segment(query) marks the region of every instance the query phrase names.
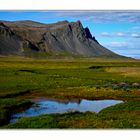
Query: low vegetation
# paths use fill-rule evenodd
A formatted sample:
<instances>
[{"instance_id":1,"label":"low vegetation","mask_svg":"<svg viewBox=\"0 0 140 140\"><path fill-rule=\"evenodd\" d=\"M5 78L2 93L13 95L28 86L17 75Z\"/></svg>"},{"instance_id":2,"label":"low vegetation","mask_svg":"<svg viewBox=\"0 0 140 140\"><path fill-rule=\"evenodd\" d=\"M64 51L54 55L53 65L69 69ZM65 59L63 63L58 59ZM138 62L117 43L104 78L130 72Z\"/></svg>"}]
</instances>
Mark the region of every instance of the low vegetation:
<instances>
[{"instance_id":1,"label":"low vegetation","mask_svg":"<svg viewBox=\"0 0 140 140\"><path fill-rule=\"evenodd\" d=\"M11 114L22 110L28 108L32 103L30 101L21 99L7 98L3 99L0 99L0 125L2 125L9 122Z\"/></svg>"},{"instance_id":2,"label":"low vegetation","mask_svg":"<svg viewBox=\"0 0 140 140\"><path fill-rule=\"evenodd\" d=\"M88 58L66 59L57 59L53 60L38 59L15 57L0 57L0 122L1 128L140 128L140 106L139 102L140 100L140 86L139 88L140 80L140 72L139 74L140 66L140 61L131 59L113 59L105 58L107 59L99 58L92 59ZM96 99L111 99L122 100L125 102L120 104L107 108L96 114L96 113L87 112L85 113L76 112L72 113L58 114L43 115L36 117L28 118L24 118L20 120L14 124L8 124L11 113L19 111L28 107L32 104L28 99L31 96L43 96L55 98L67 98Z\"/></svg>"},{"instance_id":3,"label":"low vegetation","mask_svg":"<svg viewBox=\"0 0 140 140\"><path fill-rule=\"evenodd\" d=\"M116 69L114 68L107 68L106 71L109 72L116 72L120 73L125 76L134 77L140 78L140 67L127 67L123 68L125 67L121 67Z\"/></svg>"}]
</instances>

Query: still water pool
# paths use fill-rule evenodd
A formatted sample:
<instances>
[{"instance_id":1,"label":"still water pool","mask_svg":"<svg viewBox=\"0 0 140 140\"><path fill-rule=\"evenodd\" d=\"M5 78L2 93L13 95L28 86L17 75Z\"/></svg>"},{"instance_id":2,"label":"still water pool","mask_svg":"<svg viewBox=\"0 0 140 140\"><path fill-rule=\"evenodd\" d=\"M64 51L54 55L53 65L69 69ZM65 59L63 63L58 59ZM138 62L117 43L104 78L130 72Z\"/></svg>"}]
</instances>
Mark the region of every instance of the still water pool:
<instances>
[{"instance_id":1,"label":"still water pool","mask_svg":"<svg viewBox=\"0 0 140 140\"><path fill-rule=\"evenodd\" d=\"M45 114L62 113L78 111L81 112L87 112L85 111L95 112L97 113L103 109L110 106L124 102L120 100L92 100L80 99L62 100L56 99L40 98L36 98L34 99L30 99L36 104L33 104L30 108L26 110L12 115L11 118L10 123L14 123L19 119L25 117L31 117Z\"/></svg>"}]
</instances>

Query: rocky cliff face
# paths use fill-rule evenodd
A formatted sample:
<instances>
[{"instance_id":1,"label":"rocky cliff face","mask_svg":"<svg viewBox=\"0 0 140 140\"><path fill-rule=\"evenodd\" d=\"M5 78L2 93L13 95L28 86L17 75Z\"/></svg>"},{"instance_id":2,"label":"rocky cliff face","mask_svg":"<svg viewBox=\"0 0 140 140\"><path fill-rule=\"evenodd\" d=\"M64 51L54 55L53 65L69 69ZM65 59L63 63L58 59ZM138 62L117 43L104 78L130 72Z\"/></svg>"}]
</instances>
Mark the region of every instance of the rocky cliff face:
<instances>
[{"instance_id":1,"label":"rocky cliff face","mask_svg":"<svg viewBox=\"0 0 140 140\"><path fill-rule=\"evenodd\" d=\"M16 36L14 32L10 30L10 28L6 26L2 23L0 23L0 54L10 54L8 53L13 54L20 52L22 52L22 48L21 45L22 41L21 41L20 37Z\"/></svg>"},{"instance_id":2,"label":"rocky cliff face","mask_svg":"<svg viewBox=\"0 0 140 140\"><path fill-rule=\"evenodd\" d=\"M75 22L71 22L65 21L52 24L44 24L36 22L30 21L20 21L12 22L2 21L0 24L0 54L16 54L23 55L30 52L35 52L39 53L44 52L55 54L54 55L63 53L67 53L71 55L90 56L111 56L116 55L116 54L107 49L100 45L96 39L91 34L89 29L87 28L83 28L83 27L80 21Z\"/></svg>"}]
</instances>

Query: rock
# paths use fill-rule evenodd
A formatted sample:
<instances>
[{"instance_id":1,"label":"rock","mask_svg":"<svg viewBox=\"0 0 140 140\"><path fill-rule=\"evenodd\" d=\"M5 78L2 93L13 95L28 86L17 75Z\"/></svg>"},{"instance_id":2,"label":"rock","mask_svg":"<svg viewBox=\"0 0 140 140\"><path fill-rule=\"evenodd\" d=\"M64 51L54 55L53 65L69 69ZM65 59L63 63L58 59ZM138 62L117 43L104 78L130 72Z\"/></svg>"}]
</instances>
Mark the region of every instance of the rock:
<instances>
[{"instance_id":1,"label":"rock","mask_svg":"<svg viewBox=\"0 0 140 140\"><path fill-rule=\"evenodd\" d=\"M22 41L10 28L6 26L2 23L0 23L0 54L10 54L8 53L12 54L16 53L18 54L22 49L21 45L19 44L23 42Z\"/></svg>"},{"instance_id":2,"label":"rock","mask_svg":"<svg viewBox=\"0 0 140 140\"><path fill-rule=\"evenodd\" d=\"M24 51L27 50L38 51L38 48L33 44L29 41L25 40L24 40L14 32L7 26L2 23L0 23L0 54L16 54L20 55L24 54Z\"/></svg>"},{"instance_id":3,"label":"rock","mask_svg":"<svg viewBox=\"0 0 140 140\"><path fill-rule=\"evenodd\" d=\"M124 82L120 82L122 83L119 83L119 87L129 87L129 84Z\"/></svg>"},{"instance_id":4,"label":"rock","mask_svg":"<svg viewBox=\"0 0 140 140\"><path fill-rule=\"evenodd\" d=\"M135 87L140 87L140 84L138 83L133 83L132 86Z\"/></svg>"},{"instance_id":5,"label":"rock","mask_svg":"<svg viewBox=\"0 0 140 140\"><path fill-rule=\"evenodd\" d=\"M12 53L21 54L27 54L31 52L46 52L51 53L55 55L58 54L62 54L64 53L72 55L89 56L120 56L105 48L101 45L99 43L91 34L89 28L84 28L81 22L79 21L75 22L71 22L65 21L52 24L45 24L26 20L28 21L16 21L14 22L2 21L0 25L0 54L14 54Z\"/></svg>"}]
</instances>

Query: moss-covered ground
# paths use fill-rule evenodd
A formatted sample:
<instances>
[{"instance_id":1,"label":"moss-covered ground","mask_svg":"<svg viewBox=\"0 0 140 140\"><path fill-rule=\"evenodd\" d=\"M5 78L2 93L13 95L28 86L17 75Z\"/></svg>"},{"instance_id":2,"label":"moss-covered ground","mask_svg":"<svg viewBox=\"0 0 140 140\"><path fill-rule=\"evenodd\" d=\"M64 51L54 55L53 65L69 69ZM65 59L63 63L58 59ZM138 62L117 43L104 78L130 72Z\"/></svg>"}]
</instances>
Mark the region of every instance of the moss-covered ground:
<instances>
[{"instance_id":1,"label":"moss-covered ground","mask_svg":"<svg viewBox=\"0 0 140 140\"><path fill-rule=\"evenodd\" d=\"M96 58L58 59L38 59L19 57L0 57L0 122L1 128L140 128L140 86L134 86L134 83L140 83L140 61L136 60L128 59L124 58L122 59ZM24 118L20 120L14 124L7 124L11 114L25 108L29 107L31 104L31 102L27 100L30 95L35 96L42 96L56 98L70 98L91 99L95 100L102 99L116 99L122 100L125 102L105 109L98 113L87 112L85 113L76 112L72 113L58 114L43 115L35 117L29 118ZM126 83L126 87L121 85L121 82Z\"/></svg>"}]
</instances>

